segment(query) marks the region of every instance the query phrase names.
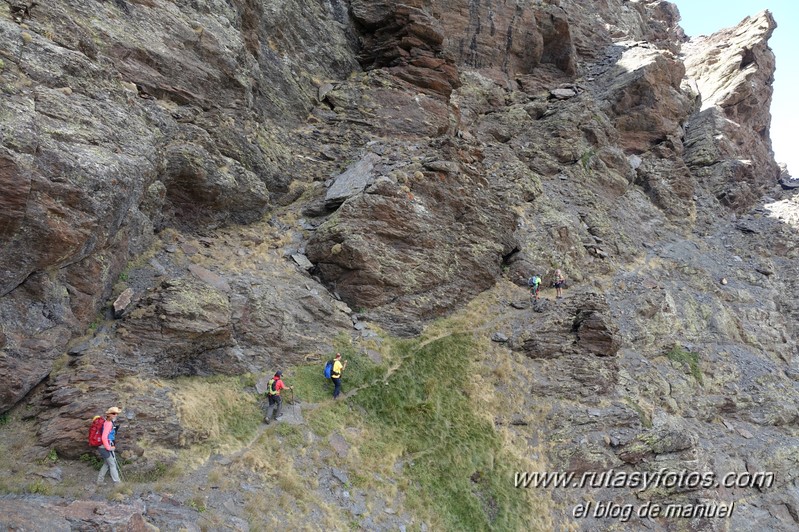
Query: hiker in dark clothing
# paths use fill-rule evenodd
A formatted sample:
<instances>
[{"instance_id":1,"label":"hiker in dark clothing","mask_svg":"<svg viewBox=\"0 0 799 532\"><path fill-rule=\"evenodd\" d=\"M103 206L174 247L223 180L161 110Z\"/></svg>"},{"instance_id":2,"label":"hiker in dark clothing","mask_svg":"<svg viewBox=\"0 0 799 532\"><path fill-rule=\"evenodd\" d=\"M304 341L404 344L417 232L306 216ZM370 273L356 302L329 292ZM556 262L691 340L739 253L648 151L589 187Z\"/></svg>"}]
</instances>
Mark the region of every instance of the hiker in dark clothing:
<instances>
[{"instance_id":1,"label":"hiker in dark clothing","mask_svg":"<svg viewBox=\"0 0 799 532\"><path fill-rule=\"evenodd\" d=\"M562 298L563 296L562 288L565 283L565 278L561 270L557 268L555 275L554 285L556 289L556 298Z\"/></svg>"}]
</instances>

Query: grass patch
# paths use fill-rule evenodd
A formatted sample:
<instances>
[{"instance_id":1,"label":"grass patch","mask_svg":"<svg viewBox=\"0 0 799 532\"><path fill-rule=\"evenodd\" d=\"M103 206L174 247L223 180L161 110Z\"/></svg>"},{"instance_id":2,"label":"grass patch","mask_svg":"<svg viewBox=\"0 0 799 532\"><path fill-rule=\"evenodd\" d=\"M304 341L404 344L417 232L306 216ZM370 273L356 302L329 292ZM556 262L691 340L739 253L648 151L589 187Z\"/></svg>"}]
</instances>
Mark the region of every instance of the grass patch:
<instances>
[{"instance_id":1,"label":"grass patch","mask_svg":"<svg viewBox=\"0 0 799 532\"><path fill-rule=\"evenodd\" d=\"M324 363L320 364L313 364L298 366L284 376L287 385L293 385L295 389L296 398L304 402L315 403L321 402L332 397L333 384L329 379L325 379L323 375ZM291 391L283 393L287 393L287 397L291 398Z\"/></svg>"},{"instance_id":2,"label":"grass patch","mask_svg":"<svg viewBox=\"0 0 799 532\"><path fill-rule=\"evenodd\" d=\"M683 349L680 345L675 344L670 351L666 353L667 358L672 361L680 364L687 368L691 374L700 385L704 384L700 366L699 365L699 354Z\"/></svg>"},{"instance_id":3,"label":"grass patch","mask_svg":"<svg viewBox=\"0 0 799 532\"><path fill-rule=\"evenodd\" d=\"M39 465L51 465L57 462L59 458L56 449L50 449L47 455L43 458L36 460Z\"/></svg>"},{"instance_id":4,"label":"grass patch","mask_svg":"<svg viewBox=\"0 0 799 532\"><path fill-rule=\"evenodd\" d=\"M17 495L25 493L25 489L20 483L15 481L17 479L4 479L0 481L0 494L6 494Z\"/></svg>"},{"instance_id":5,"label":"grass patch","mask_svg":"<svg viewBox=\"0 0 799 532\"><path fill-rule=\"evenodd\" d=\"M477 416L470 407L466 389L474 383L472 362L477 354L470 334L455 334L440 338L420 347L418 341L399 342L395 347L405 362L387 381L366 388L354 397L354 402L365 410L365 420L380 441L361 451L365 464L369 461L368 453L379 459L383 449L396 453L402 448L403 475L409 477L408 494L409 502L428 515L434 527L451 530L472 529L519 530L530 529L532 509L526 493L513 487L514 459L502 449L502 440L488 421Z\"/></svg>"},{"instance_id":6,"label":"grass patch","mask_svg":"<svg viewBox=\"0 0 799 532\"><path fill-rule=\"evenodd\" d=\"M208 477L208 481L212 487L221 487L227 489L231 484L228 472L226 470L225 472L215 469L209 473Z\"/></svg>"},{"instance_id":7,"label":"grass patch","mask_svg":"<svg viewBox=\"0 0 799 532\"><path fill-rule=\"evenodd\" d=\"M51 486L43 480L37 479L26 486L25 491L27 493L32 494L49 495L51 492Z\"/></svg>"},{"instance_id":8,"label":"grass patch","mask_svg":"<svg viewBox=\"0 0 799 532\"><path fill-rule=\"evenodd\" d=\"M206 498L198 495L186 501L186 505L200 513L207 512Z\"/></svg>"},{"instance_id":9,"label":"grass patch","mask_svg":"<svg viewBox=\"0 0 799 532\"><path fill-rule=\"evenodd\" d=\"M239 376L240 383L243 387L248 388L254 388L257 383L257 375L250 373L246 373Z\"/></svg>"},{"instance_id":10,"label":"grass patch","mask_svg":"<svg viewBox=\"0 0 799 532\"><path fill-rule=\"evenodd\" d=\"M257 399L246 387L248 380L237 377L215 376L207 378L183 378L174 380L171 396L177 409L179 419L184 430L180 444L185 447L200 444L210 452L231 452L240 448L253 437L263 418Z\"/></svg>"},{"instance_id":11,"label":"grass patch","mask_svg":"<svg viewBox=\"0 0 799 532\"><path fill-rule=\"evenodd\" d=\"M141 483L150 483L158 481L168 477L170 478L174 477L174 474L170 474L170 469L168 465L161 462L157 462L151 467L142 471L123 471L124 479L125 481Z\"/></svg>"},{"instance_id":12,"label":"grass patch","mask_svg":"<svg viewBox=\"0 0 799 532\"><path fill-rule=\"evenodd\" d=\"M346 426L348 422L352 421L352 414L346 404L340 401L331 404L330 408L321 408L309 411L305 414L305 418L312 430L317 434L321 436L326 437L335 431Z\"/></svg>"},{"instance_id":13,"label":"grass patch","mask_svg":"<svg viewBox=\"0 0 799 532\"><path fill-rule=\"evenodd\" d=\"M288 385L294 385L297 399L305 402L316 403L332 398L333 384L331 380L324 378L324 367L326 362L334 357L335 352L324 355L321 362L297 367L284 377ZM347 361L347 366L342 375L342 392L383 380L388 369L385 364L377 365L367 356L347 346L338 350L342 355L342 360ZM284 397L291 397L291 390Z\"/></svg>"},{"instance_id":14,"label":"grass patch","mask_svg":"<svg viewBox=\"0 0 799 532\"><path fill-rule=\"evenodd\" d=\"M95 454L85 453L80 456L79 460L91 466L94 470L99 471L104 463L104 460Z\"/></svg>"},{"instance_id":15,"label":"grass patch","mask_svg":"<svg viewBox=\"0 0 799 532\"><path fill-rule=\"evenodd\" d=\"M285 423L279 423L275 429L274 432L282 438L283 443L291 447L299 447L304 442L304 438L300 429L296 426Z\"/></svg>"},{"instance_id":16,"label":"grass patch","mask_svg":"<svg viewBox=\"0 0 799 532\"><path fill-rule=\"evenodd\" d=\"M7 426L10 421L10 416L9 412L4 412L6 413L0 414L0 427Z\"/></svg>"},{"instance_id":17,"label":"grass patch","mask_svg":"<svg viewBox=\"0 0 799 532\"><path fill-rule=\"evenodd\" d=\"M588 149L581 154L579 161L584 170L588 170L589 164L591 159L596 153L594 149Z\"/></svg>"},{"instance_id":18,"label":"grass patch","mask_svg":"<svg viewBox=\"0 0 799 532\"><path fill-rule=\"evenodd\" d=\"M304 474L295 469L294 461L297 451L287 446L276 433L281 431L290 438L300 434L296 427L282 428L280 424L275 429L267 431L230 465L226 466L222 474L229 475L229 471L247 472L249 477L258 476L264 484L266 493L257 493L257 499L268 504L247 509L249 519L262 525L265 517L274 513L277 507L284 512L284 518L290 522L297 515L292 512L305 501L313 499L314 491L318 486L315 476ZM285 496L289 497L285 504L279 501ZM262 530L264 526L257 526L256 529ZM288 526L290 529L301 528ZM285 527L285 522L281 525Z\"/></svg>"},{"instance_id":19,"label":"grass patch","mask_svg":"<svg viewBox=\"0 0 799 532\"><path fill-rule=\"evenodd\" d=\"M637 412L641 421L642 425L646 428L652 428L653 424L650 414L649 416L640 405L629 397L623 399L627 404Z\"/></svg>"},{"instance_id":20,"label":"grass patch","mask_svg":"<svg viewBox=\"0 0 799 532\"><path fill-rule=\"evenodd\" d=\"M66 366L69 361L70 357L68 354L63 354L63 355L54 360L51 371L51 378L56 375L60 373Z\"/></svg>"}]
</instances>

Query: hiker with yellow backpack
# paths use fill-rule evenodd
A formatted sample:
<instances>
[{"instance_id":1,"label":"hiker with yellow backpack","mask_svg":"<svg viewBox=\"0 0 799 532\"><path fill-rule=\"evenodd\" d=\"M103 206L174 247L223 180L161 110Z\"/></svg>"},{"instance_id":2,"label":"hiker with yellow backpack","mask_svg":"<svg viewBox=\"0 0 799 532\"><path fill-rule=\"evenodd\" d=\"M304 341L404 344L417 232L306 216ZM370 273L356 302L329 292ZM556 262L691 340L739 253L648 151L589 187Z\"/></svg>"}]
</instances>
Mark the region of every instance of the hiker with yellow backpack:
<instances>
[{"instance_id":1,"label":"hiker with yellow backpack","mask_svg":"<svg viewBox=\"0 0 799 532\"><path fill-rule=\"evenodd\" d=\"M268 425L271 421L275 421L281 416L282 404L281 390L286 389L293 390L293 386L287 387L282 380L282 371L277 371L268 383L267 387L266 396L268 400L268 404L266 414L265 421Z\"/></svg>"}]
</instances>

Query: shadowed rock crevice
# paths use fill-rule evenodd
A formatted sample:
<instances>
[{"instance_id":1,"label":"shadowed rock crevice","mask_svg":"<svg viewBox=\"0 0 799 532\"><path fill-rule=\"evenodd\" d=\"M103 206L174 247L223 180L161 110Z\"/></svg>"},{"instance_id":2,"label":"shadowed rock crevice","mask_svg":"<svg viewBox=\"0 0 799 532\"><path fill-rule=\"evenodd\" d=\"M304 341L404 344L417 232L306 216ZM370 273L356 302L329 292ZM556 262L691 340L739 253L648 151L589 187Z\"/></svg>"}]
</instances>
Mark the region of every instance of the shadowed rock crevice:
<instances>
[{"instance_id":1,"label":"shadowed rock crevice","mask_svg":"<svg viewBox=\"0 0 799 532\"><path fill-rule=\"evenodd\" d=\"M364 2L356 1L352 3L352 12L356 22L363 28L359 61L366 70L384 68L401 79L419 87L446 97L459 85L458 71L451 56L445 52L442 46L445 36L444 30L438 21L425 10L407 5L394 5L388 2Z\"/></svg>"}]
</instances>

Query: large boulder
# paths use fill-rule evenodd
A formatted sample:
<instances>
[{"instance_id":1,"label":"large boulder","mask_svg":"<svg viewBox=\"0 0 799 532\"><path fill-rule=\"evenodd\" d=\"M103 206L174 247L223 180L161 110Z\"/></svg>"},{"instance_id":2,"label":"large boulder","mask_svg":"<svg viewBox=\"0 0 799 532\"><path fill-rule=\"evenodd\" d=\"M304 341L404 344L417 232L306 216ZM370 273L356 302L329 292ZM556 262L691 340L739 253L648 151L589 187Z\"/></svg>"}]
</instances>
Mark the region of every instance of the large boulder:
<instances>
[{"instance_id":1,"label":"large boulder","mask_svg":"<svg viewBox=\"0 0 799 532\"><path fill-rule=\"evenodd\" d=\"M236 373L246 370L236 356L229 298L225 293L207 282L186 278L167 280L140 301L138 305L124 318L118 332L122 338L138 338L131 348L133 355L149 359L156 374L168 377L183 375L222 373Z\"/></svg>"},{"instance_id":2,"label":"large boulder","mask_svg":"<svg viewBox=\"0 0 799 532\"><path fill-rule=\"evenodd\" d=\"M567 300L544 300L519 322L514 324L514 330L510 343L511 348L521 352L533 359L551 359L573 354L612 357L616 355L621 345L621 339L618 326L611 315L609 306L602 295L590 292L586 293L571 294Z\"/></svg>"},{"instance_id":3,"label":"large boulder","mask_svg":"<svg viewBox=\"0 0 799 532\"><path fill-rule=\"evenodd\" d=\"M481 186L481 177L452 160L451 165L439 165L437 170L418 171L405 177L406 185L399 184L387 176L381 176L362 193L348 199L312 236L307 247L307 254L324 281L354 309L366 309L392 330L409 332L419 326L419 321L440 316L454 309L457 304L491 286L500 273L501 260L515 248L513 233L515 222L513 214L504 208L491 188Z\"/></svg>"}]
</instances>

